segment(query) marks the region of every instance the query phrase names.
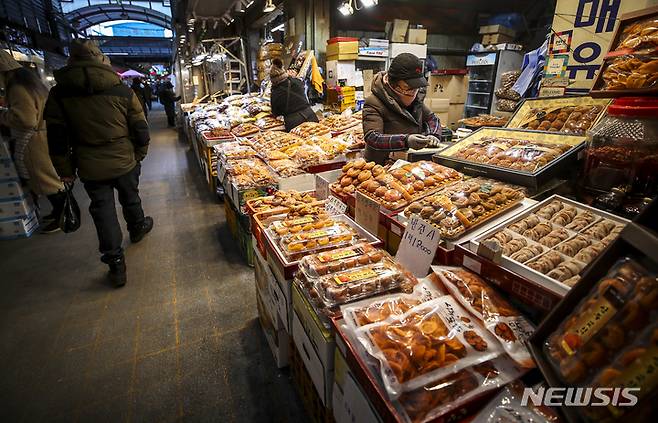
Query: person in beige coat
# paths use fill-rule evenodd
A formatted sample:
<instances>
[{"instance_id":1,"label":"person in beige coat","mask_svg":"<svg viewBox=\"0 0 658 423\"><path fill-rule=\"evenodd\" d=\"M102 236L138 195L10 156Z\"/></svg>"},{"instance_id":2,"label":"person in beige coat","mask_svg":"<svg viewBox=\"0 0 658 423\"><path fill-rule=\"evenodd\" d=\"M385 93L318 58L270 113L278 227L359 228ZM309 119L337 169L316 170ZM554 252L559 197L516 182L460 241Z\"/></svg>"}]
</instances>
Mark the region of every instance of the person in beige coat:
<instances>
[{"instance_id":1,"label":"person in beige coat","mask_svg":"<svg viewBox=\"0 0 658 423\"><path fill-rule=\"evenodd\" d=\"M43 218L45 225L41 230L46 233L59 231L59 218L63 209L64 201L64 185L55 170L49 154L46 132L46 126L43 115L46 100L48 96L48 90L35 73L19 64L11 55L4 50L0 50L0 73L3 77L6 95L5 102L6 109L0 111L0 125L10 128L16 167L21 178L27 180L30 189L36 196L45 195L51 203L53 208L51 214Z\"/></svg>"}]
</instances>

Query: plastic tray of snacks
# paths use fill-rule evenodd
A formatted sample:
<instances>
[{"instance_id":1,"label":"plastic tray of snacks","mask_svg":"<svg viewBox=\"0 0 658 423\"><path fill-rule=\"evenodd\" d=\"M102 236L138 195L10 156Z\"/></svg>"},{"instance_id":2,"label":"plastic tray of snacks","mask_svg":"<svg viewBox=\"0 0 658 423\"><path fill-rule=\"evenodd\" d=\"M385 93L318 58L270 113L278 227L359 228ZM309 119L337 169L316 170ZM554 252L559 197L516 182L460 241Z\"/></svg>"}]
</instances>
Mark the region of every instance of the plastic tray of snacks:
<instances>
[{"instance_id":1,"label":"plastic tray of snacks","mask_svg":"<svg viewBox=\"0 0 658 423\"><path fill-rule=\"evenodd\" d=\"M313 203L318 201L315 197L315 192L313 191L302 192L292 191L277 191L274 195L266 197L261 197L247 201L246 209L249 214L266 211L275 208L294 206Z\"/></svg>"},{"instance_id":2,"label":"plastic tray of snacks","mask_svg":"<svg viewBox=\"0 0 658 423\"><path fill-rule=\"evenodd\" d=\"M345 260L343 264L347 269L312 278L307 277L307 283L313 287L311 295L316 296L325 307L329 308L398 288L407 280L414 280L412 276L402 268L389 256L384 256L384 252L380 250L372 254L363 255L358 258ZM359 259L364 262L366 258L373 263L359 264Z\"/></svg>"},{"instance_id":3,"label":"plastic tray of snacks","mask_svg":"<svg viewBox=\"0 0 658 423\"><path fill-rule=\"evenodd\" d=\"M514 187L507 184L484 178L474 178L457 182L447 186L435 194L431 195L411 204L403 211L402 218L406 219L413 214L417 214L439 229L441 238L448 241L453 241L461 237L469 231L477 228L488 221L513 208L523 201L525 197L522 187Z\"/></svg>"},{"instance_id":4,"label":"plastic tray of snacks","mask_svg":"<svg viewBox=\"0 0 658 423\"><path fill-rule=\"evenodd\" d=\"M623 218L560 196L554 195L517 215L471 241L470 249L476 253L481 242L494 239L501 245L503 252L500 263L504 268L543 285L562 297L578 280L580 274L619 233L629 221Z\"/></svg>"},{"instance_id":5,"label":"plastic tray of snacks","mask_svg":"<svg viewBox=\"0 0 658 423\"><path fill-rule=\"evenodd\" d=\"M399 161L388 169L359 184L357 190L380 204L386 209L392 211L398 210L406 206L410 203L437 192L443 187L451 183L462 179L462 174L450 168L426 161L410 163ZM353 162L356 167L363 159ZM343 185L343 178L338 182ZM366 162L366 166L371 165ZM376 169L376 166L371 169Z\"/></svg>"},{"instance_id":6,"label":"plastic tray of snacks","mask_svg":"<svg viewBox=\"0 0 658 423\"><path fill-rule=\"evenodd\" d=\"M624 387L636 387L637 404L632 407L622 407L612 404L607 407L560 407L567 421L573 423L587 421L654 421L656 392L655 378L655 344L658 334L656 299L658 292L658 239L654 233L634 223L629 223L622 233L585 273L582 279L546 317L530 339L528 346L549 387L581 387L585 386ZM619 404L628 404L629 397Z\"/></svg>"},{"instance_id":7,"label":"plastic tray of snacks","mask_svg":"<svg viewBox=\"0 0 658 423\"><path fill-rule=\"evenodd\" d=\"M346 215L331 216L336 224L328 228L288 235L277 240L266 236L268 253L272 258L274 263L278 268L278 273L286 279L291 279L298 266L299 260L306 255L334 249L355 244L359 242L364 242L378 246L381 242L373 235L369 233ZM309 248L308 241L312 241ZM292 252L289 245L293 246ZM301 246L301 250L296 251Z\"/></svg>"},{"instance_id":8,"label":"plastic tray of snacks","mask_svg":"<svg viewBox=\"0 0 658 423\"><path fill-rule=\"evenodd\" d=\"M597 99L587 96L566 96L562 97L525 99L505 126L505 128L515 128L578 135L585 135L587 130L595 126L605 112L611 101L606 99Z\"/></svg>"},{"instance_id":9,"label":"plastic tray of snacks","mask_svg":"<svg viewBox=\"0 0 658 423\"><path fill-rule=\"evenodd\" d=\"M577 159L578 153L585 147L586 136L580 136L516 129L494 128L481 128L473 133L433 156L433 161L475 176L484 176L520 185L537 188L556 177L566 176Z\"/></svg>"}]
</instances>

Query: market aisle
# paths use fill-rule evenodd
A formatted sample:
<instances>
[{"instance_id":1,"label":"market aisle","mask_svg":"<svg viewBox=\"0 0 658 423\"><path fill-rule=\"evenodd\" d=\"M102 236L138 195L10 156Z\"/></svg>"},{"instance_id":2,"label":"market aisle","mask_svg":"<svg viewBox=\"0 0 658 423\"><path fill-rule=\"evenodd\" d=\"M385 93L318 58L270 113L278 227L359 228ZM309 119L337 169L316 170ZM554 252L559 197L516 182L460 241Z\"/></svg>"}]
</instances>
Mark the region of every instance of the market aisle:
<instances>
[{"instance_id":1,"label":"market aisle","mask_svg":"<svg viewBox=\"0 0 658 423\"><path fill-rule=\"evenodd\" d=\"M75 234L35 235L30 239L0 242L2 285L0 328L3 377L0 381L0 418L4 421L70 420L145 421L171 421L179 419L197 421L304 421L305 417L287 374L278 372L257 320L253 270L243 264L226 226L223 207L217 203L203 181L191 151L167 125L160 105L151 114L152 139L140 186L145 212L155 218L155 230L139 244L127 246L128 285L117 291L104 283L106 267L99 262L94 227L87 212L88 200L80 188L76 194L83 210L83 226Z\"/></svg>"}]
</instances>

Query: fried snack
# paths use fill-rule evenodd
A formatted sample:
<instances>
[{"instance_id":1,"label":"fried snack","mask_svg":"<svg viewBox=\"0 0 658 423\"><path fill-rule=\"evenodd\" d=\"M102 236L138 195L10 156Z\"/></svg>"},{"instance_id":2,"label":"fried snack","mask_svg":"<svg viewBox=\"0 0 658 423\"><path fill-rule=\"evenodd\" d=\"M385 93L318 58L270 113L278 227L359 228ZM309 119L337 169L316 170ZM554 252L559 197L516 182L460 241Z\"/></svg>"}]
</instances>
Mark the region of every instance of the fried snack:
<instances>
[{"instance_id":1,"label":"fried snack","mask_svg":"<svg viewBox=\"0 0 658 423\"><path fill-rule=\"evenodd\" d=\"M545 166L571 149L569 145L546 143L488 136L473 142L456 151L451 156L473 162L487 164L500 167L528 172L534 172Z\"/></svg>"},{"instance_id":2,"label":"fried snack","mask_svg":"<svg viewBox=\"0 0 658 423\"><path fill-rule=\"evenodd\" d=\"M256 156L256 151L252 148L250 146L242 144L240 141L235 141L233 142L226 142L213 146L218 159L219 160L225 163L229 159L236 159L251 158Z\"/></svg>"},{"instance_id":3,"label":"fried snack","mask_svg":"<svg viewBox=\"0 0 658 423\"><path fill-rule=\"evenodd\" d=\"M268 116L258 119L254 122L257 127L262 130L273 130L276 128L281 129L285 129L284 122L281 120L273 116Z\"/></svg>"},{"instance_id":4,"label":"fried snack","mask_svg":"<svg viewBox=\"0 0 658 423\"><path fill-rule=\"evenodd\" d=\"M655 49L658 45L658 19L654 16L638 22L633 23L623 30L619 43L613 50L624 49L631 49L635 50L648 49Z\"/></svg>"},{"instance_id":5,"label":"fried snack","mask_svg":"<svg viewBox=\"0 0 658 423\"><path fill-rule=\"evenodd\" d=\"M226 166L228 172L232 179L240 189L253 188L263 186L276 185L276 177L266 165L263 161L257 158L252 159L246 159L228 160Z\"/></svg>"},{"instance_id":6,"label":"fried snack","mask_svg":"<svg viewBox=\"0 0 658 423\"><path fill-rule=\"evenodd\" d=\"M358 235L352 227L342 222L336 222L334 225L320 229L315 229L286 235L281 238L278 243L281 250L289 261L296 261L306 255L349 245L358 241Z\"/></svg>"},{"instance_id":7,"label":"fried snack","mask_svg":"<svg viewBox=\"0 0 658 423\"><path fill-rule=\"evenodd\" d=\"M614 230L618 227L621 228L622 226L608 219L604 219L596 223L583 231L583 235L587 236L596 240L601 240L608 236ZM622 229L618 229L619 231Z\"/></svg>"},{"instance_id":8,"label":"fried snack","mask_svg":"<svg viewBox=\"0 0 658 423\"><path fill-rule=\"evenodd\" d=\"M559 253L555 251L550 251L534 260L530 261L527 266L543 274L547 274L553 269L557 266L564 261L563 256Z\"/></svg>"},{"instance_id":9,"label":"fried snack","mask_svg":"<svg viewBox=\"0 0 658 423\"><path fill-rule=\"evenodd\" d=\"M525 231L533 228L541 222L541 221L535 214L531 214L524 219L512 224L507 228L519 234L523 234Z\"/></svg>"},{"instance_id":10,"label":"fried snack","mask_svg":"<svg viewBox=\"0 0 658 423\"><path fill-rule=\"evenodd\" d=\"M549 220L557 213L563 209L565 205L561 201L557 200L553 200L552 202L544 206L537 211L536 215L544 219Z\"/></svg>"},{"instance_id":11,"label":"fried snack","mask_svg":"<svg viewBox=\"0 0 658 423\"><path fill-rule=\"evenodd\" d=\"M325 214L321 215L309 215L302 217L294 217L294 218L286 216L281 220L274 220L267 228L269 236L275 240L287 235L318 230L334 226L338 223L336 220L330 218Z\"/></svg>"},{"instance_id":12,"label":"fried snack","mask_svg":"<svg viewBox=\"0 0 658 423\"><path fill-rule=\"evenodd\" d=\"M579 384L585 382L590 374L610 362L622 348L630 344L641 331L655 321L655 311L658 307L658 279L632 259L622 259L615 264L607 275L592 287L590 291L566 318L554 333L550 335L544 347L548 357L564 381L568 383Z\"/></svg>"},{"instance_id":13,"label":"fried snack","mask_svg":"<svg viewBox=\"0 0 658 423\"><path fill-rule=\"evenodd\" d=\"M633 90L650 88L654 88L658 83L658 58L651 56L645 56L630 55L613 58L604 68L602 76L603 82L602 90Z\"/></svg>"},{"instance_id":14,"label":"fried snack","mask_svg":"<svg viewBox=\"0 0 658 423\"><path fill-rule=\"evenodd\" d=\"M316 122L304 122L296 127L290 131L291 134L299 136L303 138L307 138L315 136L330 136L331 130L330 128L326 126Z\"/></svg>"},{"instance_id":15,"label":"fried snack","mask_svg":"<svg viewBox=\"0 0 658 423\"><path fill-rule=\"evenodd\" d=\"M367 162L362 159L359 160L351 161L347 163L342 167L341 174L335 183L331 184L331 190L340 195L347 196L354 195L358 186L362 184L366 184L372 178L384 173L384 168L374 162Z\"/></svg>"},{"instance_id":16,"label":"fried snack","mask_svg":"<svg viewBox=\"0 0 658 423\"><path fill-rule=\"evenodd\" d=\"M583 212L578 214L569 224L565 225L565 228L574 231L579 231L583 229L596 220L596 216L592 213L588 211Z\"/></svg>"},{"instance_id":17,"label":"fried snack","mask_svg":"<svg viewBox=\"0 0 658 423\"><path fill-rule=\"evenodd\" d=\"M530 368L536 365L524 344L534 331L534 327L510 304L496 291L480 277L464 268L456 267L433 267L434 271L439 277L450 294L463 306L477 317L487 329L491 333L498 339L507 353L521 366L525 368Z\"/></svg>"},{"instance_id":18,"label":"fried snack","mask_svg":"<svg viewBox=\"0 0 658 423\"><path fill-rule=\"evenodd\" d=\"M239 137L244 137L258 133L261 129L259 127L251 123L244 123L236 126L232 128L231 132L235 135Z\"/></svg>"},{"instance_id":19,"label":"fried snack","mask_svg":"<svg viewBox=\"0 0 658 423\"><path fill-rule=\"evenodd\" d=\"M550 248L556 246L561 242L567 239L570 235L566 230L559 228L555 229L548 234L538 240L539 243Z\"/></svg>"},{"instance_id":20,"label":"fried snack","mask_svg":"<svg viewBox=\"0 0 658 423\"><path fill-rule=\"evenodd\" d=\"M226 128L220 127L216 127L206 132L206 135L210 138L231 138L232 134L230 130Z\"/></svg>"},{"instance_id":21,"label":"fried snack","mask_svg":"<svg viewBox=\"0 0 658 423\"><path fill-rule=\"evenodd\" d=\"M307 173L302 169L301 169L297 163L289 159L284 159L280 160L272 160L267 163L282 177L289 177L303 174Z\"/></svg>"},{"instance_id":22,"label":"fried snack","mask_svg":"<svg viewBox=\"0 0 658 423\"><path fill-rule=\"evenodd\" d=\"M584 135L587 130L593 125L604 108L600 105L592 103L586 104L576 107L569 106L561 107L550 106L546 108L534 108L529 111L518 127L527 129L560 132L576 135Z\"/></svg>"},{"instance_id":23,"label":"fried snack","mask_svg":"<svg viewBox=\"0 0 658 423\"><path fill-rule=\"evenodd\" d=\"M420 299L410 295L404 294L396 294L380 300L376 299L368 304L359 306L349 307L343 310L343 315L346 319L352 319L355 327L359 327L385 320L391 316L401 316L415 306L421 303Z\"/></svg>"},{"instance_id":24,"label":"fried snack","mask_svg":"<svg viewBox=\"0 0 658 423\"><path fill-rule=\"evenodd\" d=\"M581 250L585 248L591 244L591 240L589 238L579 235L559 245L554 249L561 253L567 255L571 257L575 257Z\"/></svg>"},{"instance_id":25,"label":"fried snack","mask_svg":"<svg viewBox=\"0 0 658 423\"><path fill-rule=\"evenodd\" d=\"M456 182L446 187L440 192L413 203L405 209L405 215L419 214L423 218L439 228L444 239L455 239L461 236L469 229L503 212L519 202L524 198L524 194L516 187L484 178L474 178L467 181Z\"/></svg>"},{"instance_id":26,"label":"fried snack","mask_svg":"<svg viewBox=\"0 0 658 423\"><path fill-rule=\"evenodd\" d=\"M468 118L460 119L458 123L462 123L465 125L473 127L480 127L484 126L491 127L503 127L507 123L509 119L505 117L494 116L492 115L482 114L477 116Z\"/></svg>"},{"instance_id":27,"label":"fried snack","mask_svg":"<svg viewBox=\"0 0 658 423\"><path fill-rule=\"evenodd\" d=\"M497 343L488 333L472 323L467 312L450 296L444 296L414 307L400 317L391 316L386 320L366 326L357 330L357 335L368 347L368 351L380 361L382 378L389 394L396 396L403 392L416 389L469 366L495 358L502 352Z\"/></svg>"},{"instance_id":28,"label":"fried snack","mask_svg":"<svg viewBox=\"0 0 658 423\"><path fill-rule=\"evenodd\" d=\"M273 196L267 197L263 197L248 201L249 208L255 212L260 212L280 207L287 207L296 206L302 204L309 204L318 200L310 194L303 194L293 190L289 191L277 191Z\"/></svg>"},{"instance_id":29,"label":"fried snack","mask_svg":"<svg viewBox=\"0 0 658 423\"><path fill-rule=\"evenodd\" d=\"M337 132L341 132L351 128L355 126L361 125L361 121L352 117L347 117L340 115L331 115L321 120L319 123L331 129L331 131Z\"/></svg>"},{"instance_id":30,"label":"fried snack","mask_svg":"<svg viewBox=\"0 0 658 423\"><path fill-rule=\"evenodd\" d=\"M547 277L548 276L558 281L563 282L579 274L581 270L585 267L584 263L573 260L569 260L563 262L559 264L552 270L547 273Z\"/></svg>"},{"instance_id":31,"label":"fried snack","mask_svg":"<svg viewBox=\"0 0 658 423\"><path fill-rule=\"evenodd\" d=\"M543 248L539 245L528 245L527 247L523 247L518 251L510 256L510 258L516 261L521 263L525 263L538 255L543 253Z\"/></svg>"}]
</instances>

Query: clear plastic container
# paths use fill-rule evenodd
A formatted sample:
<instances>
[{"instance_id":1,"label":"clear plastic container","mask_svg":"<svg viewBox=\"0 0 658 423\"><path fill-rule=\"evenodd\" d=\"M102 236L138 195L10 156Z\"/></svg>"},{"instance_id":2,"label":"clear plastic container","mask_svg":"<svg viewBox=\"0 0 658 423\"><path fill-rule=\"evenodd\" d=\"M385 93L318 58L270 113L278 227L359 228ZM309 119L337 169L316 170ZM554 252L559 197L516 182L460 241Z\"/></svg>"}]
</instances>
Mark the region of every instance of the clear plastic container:
<instances>
[{"instance_id":1,"label":"clear plastic container","mask_svg":"<svg viewBox=\"0 0 658 423\"><path fill-rule=\"evenodd\" d=\"M321 229L287 235L281 238L279 242L281 249L288 260L295 261L300 259L306 255L328 250L353 244L358 239L358 235L355 230L345 223L340 222L332 226Z\"/></svg>"},{"instance_id":2,"label":"clear plastic container","mask_svg":"<svg viewBox=\"0 0 658 423\"><path fill-rule=\"evenodd\" d=\"M586 154L583 183L585 188L597 192L610 192L612 188L621 186L628 187L630 196L651 197L658 193L658 98L627 97L616 99L608 109L607 114L588 134L588 146Z\"/></svg>"}]
</instances>

